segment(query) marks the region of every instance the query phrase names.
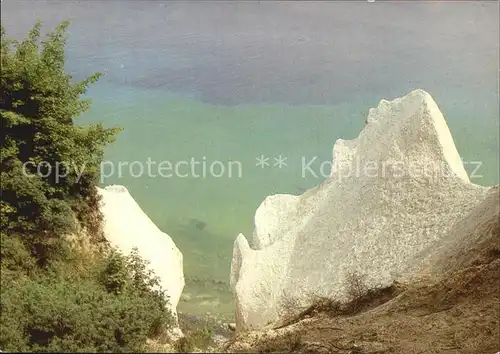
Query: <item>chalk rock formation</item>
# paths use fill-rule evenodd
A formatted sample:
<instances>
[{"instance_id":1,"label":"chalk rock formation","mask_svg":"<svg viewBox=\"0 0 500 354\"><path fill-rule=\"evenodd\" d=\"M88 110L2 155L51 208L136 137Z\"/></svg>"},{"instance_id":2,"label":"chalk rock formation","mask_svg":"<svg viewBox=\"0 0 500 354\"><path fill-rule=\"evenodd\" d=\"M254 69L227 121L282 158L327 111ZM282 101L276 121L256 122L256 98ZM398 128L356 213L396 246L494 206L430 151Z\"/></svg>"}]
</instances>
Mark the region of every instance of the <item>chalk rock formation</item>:
<instances>
[{"instance_id":1,"label":"chalk rock formation","mask_svg":"<svg viewBox=\"0 0 500 354\"><path fill-rule=\"evenodd\" d=\"M170 309L177 319L176 308L185 284L183 272L183 256L169 235L163 232L153 223L136 202L125 187L116 185L97 190L102 197L101 210L104 216L104 233L107 240L125 254L129 254L135 246L143 259L150 262L150 267L160 279L161 285L169 297Z\"/></svg>"},{"instance_id":2,"label":"chalk rock formation","mask_svg":"<svg viewBox=\"0 0 500 354\"><path fill-rule=\"evenodd\" d=\"M335 297L341 300L346 299L345 277L350 271L365 275L368 286L387 286L395 279L404 280L414 272L425 257L422 253L439 245L452 226L485 198L487 188L475 185L470 182L443 116L432 97L424 91L416 90L404 97L390 101L382 100L378 106L369 111L366 125L357 138L349 141L338 139L334 145L332 169L329 177L319 185L300 196L276 195L267 197L256 211L254 235L250 245L242 234L238 235L234 244L231 272L231 283L236 304L236 320L237 330L263 327L282 318L290 301L306 306L313 295Z\"/></svg>"}]
</instances>

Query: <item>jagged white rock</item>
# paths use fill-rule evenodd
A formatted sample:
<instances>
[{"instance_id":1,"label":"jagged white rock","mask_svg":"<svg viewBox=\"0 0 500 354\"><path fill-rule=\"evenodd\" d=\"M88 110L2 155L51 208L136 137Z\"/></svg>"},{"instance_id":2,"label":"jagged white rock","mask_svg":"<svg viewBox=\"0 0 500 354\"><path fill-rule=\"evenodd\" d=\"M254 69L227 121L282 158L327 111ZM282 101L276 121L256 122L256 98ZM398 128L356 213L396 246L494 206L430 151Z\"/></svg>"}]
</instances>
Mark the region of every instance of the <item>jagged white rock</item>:
<instances>
[{"instance_id":1,"label":"jagged white rock","mask_svg":"<svg viewBox=\"0 0 500 354\"><path fill-rule=\"evenodd\" d=\"M345 275L349 272L358 272L366 276L368 286L385 286L396 278L403 278L413 272L424 257L422 251L440 243L454 223L485 198L486 188L471 184L444 118L432 97L424 90L416 90L403 97L390 101L382 100L378 107L370 109L366 125L357 138L351 141L337 140L334 146L331 174L324 182L300 196L276 195L267 197L256 211L254 232L251 247L242 233L235 239L230 279L236 304L236 325L238 331L261 327L281 319L291 298L306 306L312 295L336 297L341 300L346 298Z\"/></svg>"},{"instance_id":2,"label":"jagged white rock","mask_svg":"<svg viewBox=\"0 0 500 354\"><path fill-rule=\"evenodd\" d=\"M123 253L128 255L135 246L143 260L150 261L150 267L160 279L161 285L169 299L169 308L177 319L176 309L185 284L183 272L183 256L169 235L160 230L143 211L124 186L115 185L106 187L97 189L102 198L101 205L101 211L104 217L103 228L106 239Z\"/></svg>"}]
</instances>

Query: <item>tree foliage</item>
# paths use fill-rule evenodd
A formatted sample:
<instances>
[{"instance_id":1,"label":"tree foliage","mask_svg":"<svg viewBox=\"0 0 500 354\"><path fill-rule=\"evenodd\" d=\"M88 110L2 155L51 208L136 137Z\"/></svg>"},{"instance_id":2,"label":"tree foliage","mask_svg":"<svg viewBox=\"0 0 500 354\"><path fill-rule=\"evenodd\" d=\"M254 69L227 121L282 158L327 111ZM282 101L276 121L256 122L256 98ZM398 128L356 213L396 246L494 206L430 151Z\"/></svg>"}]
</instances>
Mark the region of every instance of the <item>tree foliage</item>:
<instances>
[{"instance_id":1,"label":"tree foliage","mask_svg":"<svg viewBox=\"0 0 500 354\"><path fill-rule=\"evenodd\" d=\"M85 352L134 352L143 351L146 338L160 334L172 324L172 316L166 307L167 301L163 291L148 286L152 284L158 285L158 280L146 271L146 263L133 253L127 257L114 250L106 257L91 267L88 273L76 273L58 268L52 272L45 271L31 276L23 276L3 265L2 284L3 288L0 304L1 317L0 330L0 346L4 351ZM120 284L118 292L115 286L109 284Z\"/></svg>"},{"instance_id":2,"label":"tree foliage","mask_svg":"<svg viewBox=\"0 0 500 354\"><path fill-rule=\"evenodd\" d=\"M81 82L74 83L71 76L64 71L66 32L68 23L64 22L42 40L40 34L41 23L37 23L23 41L18 42L8 38L3 27L1 31L1 67L0 94L1 134L0 138L1 218L1 251L0 348L5 351L84 352L136 352L142 350L147 337L157 334L172 323L172 317L166 306L168 299L160 288L158 280L135 251L128 255L123 255L115 250L94 253L91 260L69 242L68 234L83 229L79 234L94 237L99 235L102 218L98 206L97 186L104 147L113 140L118 130L104 128L101 124L86 126L76 125L73 119L89 108L89 101L81 99L89 84L94 83L100 75L96 74Z\"/></svg>"},{"instance_id":3,"label":"tree foliage","mask_svg":"<svg viewBox=\"0 0 500 354\"><path fill-rule=\"evenodd\" d=\"M93 211L97 209L98 197L95 187L98 181L104 146L113 140L118 129L105 128L100 124L86 126L76 125L73 119L89 108L90 102L81 98L90 84L96 82L101 74L95 74L83 81L73 83L71 75L64 71L67 22L64 22L42 40L40 34L41 23L37 23L29 32L24 40L19 42L8 38L4 29L1 30L1 89L0 108L2 133L0 137L1 152L0 167L2 188L1 205L1 225L3 231L22 233L27 237L43 234L43 241L54 235L73 230L75 225L75 217L91 232L98 232L99 216ZM41 242L31 250L40 253L38 257L43 259L45 243ZM36 240L28 239L28 243L35 244ZM80 178L78 172L84 170Z\"/></svg>"}]
</instances>

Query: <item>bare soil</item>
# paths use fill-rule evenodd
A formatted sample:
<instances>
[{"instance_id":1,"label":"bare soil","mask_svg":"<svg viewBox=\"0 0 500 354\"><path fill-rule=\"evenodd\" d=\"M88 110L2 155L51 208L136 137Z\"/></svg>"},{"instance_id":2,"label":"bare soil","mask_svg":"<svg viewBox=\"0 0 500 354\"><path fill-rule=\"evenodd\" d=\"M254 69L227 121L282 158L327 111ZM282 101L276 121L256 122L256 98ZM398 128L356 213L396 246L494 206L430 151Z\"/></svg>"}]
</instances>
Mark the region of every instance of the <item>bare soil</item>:
<instances>
[{"instance_id":1,"label":"bare soil","mask_svg":"<svg viewBox=\"0 0 500 354\"><path fill-rule=\"evenodd\" d=\"M228 352L360 353L465 353L494 354L500 351L500 247L499 188L491 188L490 197L452 230L460 235L444 248L437 251L428 265L429 274L410 284L395 284L389 288L370 292L354 307L348 304L340 307L335 302L319 302L284 324L263 331L238 334L225 348Z\"/></svg>"}]
</instances>

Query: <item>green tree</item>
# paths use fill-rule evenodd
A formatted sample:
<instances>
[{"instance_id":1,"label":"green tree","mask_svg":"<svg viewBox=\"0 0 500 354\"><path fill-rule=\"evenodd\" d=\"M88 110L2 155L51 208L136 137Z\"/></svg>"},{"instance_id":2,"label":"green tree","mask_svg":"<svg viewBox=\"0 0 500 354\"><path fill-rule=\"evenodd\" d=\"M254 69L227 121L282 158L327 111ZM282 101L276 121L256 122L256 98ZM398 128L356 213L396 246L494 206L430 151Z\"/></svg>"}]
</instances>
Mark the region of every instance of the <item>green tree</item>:
<instances>
[{"instance_id":1,"label":"green tree","mask_svg":"<svg viewBox=\"0 0 500 354\"><path fill-rule=\"evenodd\" d=\"M136 352L142 350L147 338L158 334L172 323L172 315L167 309L168 298L159 286L158 280L135 251L126 256L114 250L95 250L89 258L89 251L73 247L66 236L69 232L83 229L79 237L100 237L102 219L98 206L97 187L104 146L113 140L118 129L106 129L100 124L83 127L74 123L74 118L89 108L89 101L80 99L89 85L100 77L98 73L81 82L73 83L70 75L64 72L65 42L68 23L64 22L42 40L40 36L40 23L36 24L23 41L19 42L7 38L5 31L1 28L0 112L1 116L0 157L1 199L0 203L1 225L0 348L5 351L82 352ZM81 177L69 164L83 170ZM40 169L35 168L42 162L46 163Z\"/></svg>"},{"instance_id":2,"label":"green tree","mask_svg":"<svg viewBox=\"0 0 500 354\"><path fill-rule=\"evenodd\" d=\"M96 74L80 82L73 83L71 75L64 71L67 22L64 22L42 40L40 36L41 23L37 23L22 42L7 38L5 30L1 28L1 68L0 93L1 135L0 139L1 151L0 167L2 190L0 209L2 216L1 229L9 233L22 233L30 245L30 249L42 264L59 249L59 242L50 238L74 230L76 219L91 233L99 233L100 219L96 186L99 180L100 165L105 145L113 140L119 129L105 128L100 124L85 126L76 125L73 119L89 108L90 101L81 99L90 84L96 82L101 75ZM75 166L83 170L80 180Z\"/></svg>"}]
</instances>

